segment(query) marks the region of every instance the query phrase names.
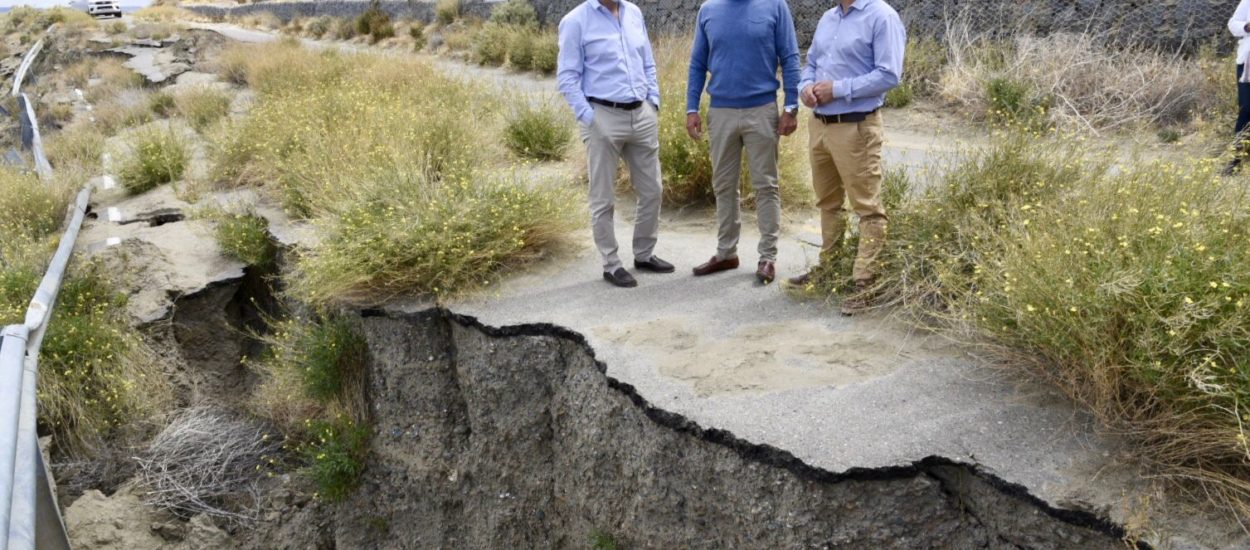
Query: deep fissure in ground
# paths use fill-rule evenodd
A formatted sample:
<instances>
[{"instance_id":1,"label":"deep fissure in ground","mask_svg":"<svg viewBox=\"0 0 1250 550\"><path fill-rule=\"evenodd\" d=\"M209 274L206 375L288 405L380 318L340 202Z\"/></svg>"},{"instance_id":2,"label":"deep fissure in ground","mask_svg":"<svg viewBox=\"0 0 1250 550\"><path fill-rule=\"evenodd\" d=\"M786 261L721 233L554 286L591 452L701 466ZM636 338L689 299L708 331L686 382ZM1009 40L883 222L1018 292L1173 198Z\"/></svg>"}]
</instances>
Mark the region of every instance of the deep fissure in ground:
<instances>
[{"instance_id":1,"label":"deep fissure in ground","mask_svg":"<svg viewBox=\"0 0 1250 550\"><path fill-rule=\"evenodd\" d=\"M542 325L492 329L442 310L403 315L366 311L359 322L370 349L367 389L373 435L361 486L344 504L326 508L334 527L325 530L326 544L344 548L519 547L585 548L592 533L606 534L627 547L936 548L1110 548L1122 546L1123 530L1093 514L1055 509L1015 486L971 466L933 457L905 466L830 472L803 463L788 452L746 442L725 431L704 429L681 416L652 407L630 385L609 378L581 336L558 327Z\"/></svg>"}]
</instances>

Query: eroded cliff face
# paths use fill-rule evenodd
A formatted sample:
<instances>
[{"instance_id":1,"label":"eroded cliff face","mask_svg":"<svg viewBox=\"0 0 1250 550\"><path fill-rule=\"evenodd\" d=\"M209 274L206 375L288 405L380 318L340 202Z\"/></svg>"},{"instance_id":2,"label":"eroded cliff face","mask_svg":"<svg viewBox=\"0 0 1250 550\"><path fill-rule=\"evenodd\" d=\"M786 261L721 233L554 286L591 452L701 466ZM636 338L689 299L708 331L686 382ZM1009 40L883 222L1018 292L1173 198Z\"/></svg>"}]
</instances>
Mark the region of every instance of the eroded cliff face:
<instances>
[{"instance_id":1,"label":"eroded cliff face","mask_svg":"<svg viewBox=\"0 0 1250 550\"><path fill-rule=\"evenodd\" d=\"M366 313L361 322L371 353L367 387L374 438L361 488L334 512L333 544L340 548L586 548L592 533L606 533L625 546L639 548L1120 548L1121 530L1087 514L1053 509L1017 488L972 467L935 457L907 466L833 473L808 466L784 451L748 443L727 432L703 429L681 417L652 407L629 386L608 377L580 336L549 325L491 329L439 310L408 316Z\"/></svg>"}]
</instances>

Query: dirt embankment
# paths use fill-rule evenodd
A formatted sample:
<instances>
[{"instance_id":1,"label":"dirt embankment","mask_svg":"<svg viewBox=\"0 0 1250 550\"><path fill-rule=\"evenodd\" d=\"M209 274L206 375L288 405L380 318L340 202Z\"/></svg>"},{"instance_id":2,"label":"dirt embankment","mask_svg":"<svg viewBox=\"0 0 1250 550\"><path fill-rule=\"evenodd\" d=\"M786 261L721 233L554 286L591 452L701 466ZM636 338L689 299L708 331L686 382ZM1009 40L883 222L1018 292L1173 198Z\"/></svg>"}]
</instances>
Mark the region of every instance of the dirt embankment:
<instances>
[{"instance_id":1,"label":"dirt embankment","mask_svg":"<svg viewBox=\"0 0 1250 550\"><path fill-rule=\"evenodd\" d=\"M1023 491L969 466L934 457L908 466L834 473L808 466L784 451L743 441L728 432L703 429L681 417L652 407L629 387L608 377L580 336L549 325L490 330L467 319L436 311L404 317L366 315L361 322L372 354L368 375L373 431L372 446L362 487L334 512L333 545L346 548L529 547L583 548L596 532L632 547L933 548L1110 548L1122 546L1120 530L1092 516L1051 509Z\"/></svg>"}]
</instances>

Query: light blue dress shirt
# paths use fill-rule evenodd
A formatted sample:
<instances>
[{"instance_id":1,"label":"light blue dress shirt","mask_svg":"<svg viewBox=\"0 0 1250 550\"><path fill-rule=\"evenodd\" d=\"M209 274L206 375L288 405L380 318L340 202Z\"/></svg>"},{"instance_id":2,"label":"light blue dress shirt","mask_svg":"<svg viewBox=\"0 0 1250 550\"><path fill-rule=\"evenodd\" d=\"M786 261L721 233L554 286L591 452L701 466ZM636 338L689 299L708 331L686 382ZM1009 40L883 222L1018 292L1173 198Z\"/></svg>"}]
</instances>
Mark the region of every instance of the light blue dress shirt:
<instances>
[{"instance_id":1,"label":"light blue dress shirt","mask_svg":"<svg viewBox=\"0 0 1250 550\"><path fill-rule=\"evenodd\" d=\"M573 9L563 17L559 25L559 50L557 80L559 90L571 107L579 122L590 125L594 114L587 97L623 103L645 100L658 107L660 99L654 56L642 13L636 5L623 0L619 2L619 19L597 0L588 0Z\"/></svg>"},{"instance_id":2,"label":"light blue dress shirt","mask_svg":"<svg viewBox=\"0 0 1250 550\"><path fill-rule=\"evenodd\" d=\"M873 111L883 105L886 93L901 81L906 40L906 30L897 12L883 0L856 0L845 14L839 2L823 15L817 26L802 74L799 86L800 91L818 82L832 80L834 101L815 107L816 114L828 115Z\"/></svg>"}]
</instances>

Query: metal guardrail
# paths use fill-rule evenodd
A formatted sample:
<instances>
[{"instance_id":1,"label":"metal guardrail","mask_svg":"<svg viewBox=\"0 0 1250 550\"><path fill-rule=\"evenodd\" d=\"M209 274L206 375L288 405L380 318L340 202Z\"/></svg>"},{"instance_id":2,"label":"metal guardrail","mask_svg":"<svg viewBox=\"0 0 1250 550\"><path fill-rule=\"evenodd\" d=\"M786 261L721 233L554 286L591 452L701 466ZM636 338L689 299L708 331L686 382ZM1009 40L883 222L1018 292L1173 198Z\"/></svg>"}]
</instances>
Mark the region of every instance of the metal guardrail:
<instances>
[{"instance_id":1,"label":"metal guardrail","mask_svg":"<svg viewBox=\"0 0 1250 550\"><path fill-rule=\"evenodd\" d=\"M37 422L37 388L39 351L90 200L90 186L85 186L78 194L70 212L65 232L27 311L23 324L4 327L0 344L0 550L66 550L70 548L67 533L52 488L51 477L38 443ZM36 171L43 180L52 176L52 169L45 156L33 105L20 89L26 73L43 46L41 39L28 52L14 78L12 95L19 99L24 132L29 131L30 147L35 158Z\"/></svg>"},{"instance_id":2,"label":"metal guardrail","mask_svg":"<svg viewBox=\"0 0 1250 550\"><path fill-rule=\"evenodd\" d=\"M26 74L33 62L36 56L41 52L43 45L43 40L39 39L30 49L23 59L18 69L15 73L11 91L11 95L15 97L18 96Z\"/></svg>"}]
</instances>

